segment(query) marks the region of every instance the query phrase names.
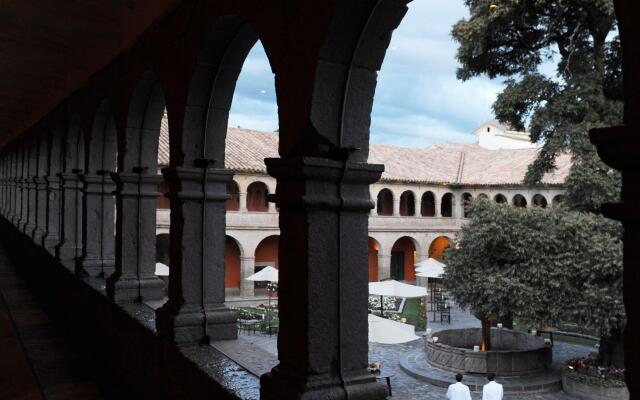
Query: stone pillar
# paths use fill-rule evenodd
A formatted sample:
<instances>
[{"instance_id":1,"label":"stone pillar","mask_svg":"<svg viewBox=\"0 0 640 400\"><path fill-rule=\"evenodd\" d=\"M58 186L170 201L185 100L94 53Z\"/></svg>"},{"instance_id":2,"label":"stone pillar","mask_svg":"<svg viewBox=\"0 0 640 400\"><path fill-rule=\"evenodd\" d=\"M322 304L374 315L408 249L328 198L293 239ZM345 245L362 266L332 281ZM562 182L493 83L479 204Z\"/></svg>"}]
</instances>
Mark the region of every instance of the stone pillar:
<instances>
[{"instance_id":1,"label":"stone pillar","mask_svg":"<svg viewBox=\"0 0 640 400\"><path fill-rule=\"evenodd\" d=\"M250 298L254 297L254 286L255 286L253 281L248 281L245 279L255 272L255 259L252 255L252 257L241 257L240 274L240 298Z\"/></svg>"},{"instance_id":2,"label":"stone pillar","mask_svg":"<svg viewBox=\"0 0 640 400\"><path fill-rule=\"evenodd\" d=\"M29 162L27 182L28 194L27 219L24 228L25 234L32 238L36 226L37 204L37 192L36 188L37 182L39 154L39 137L35 137L30 141L29 148Z\"/></svg>"},{"instance_id":3,"label":"stone pillar","mask_svg":"<svg viewBox=\"0 0 640 400\"><path fill-rule=\"evenodd\" d=\"M239 211L245 213L243 212L247 212L247 193L245 192L239 192Z\"/></svg>"},{"instance_id":4,"label":"stone pillar","mask_svg":"<svg viewBox=\"0 0 640 400\"><path fill-rule=\"evenodd\" d=\"M56 247L56 258L68 269L75 272L76 259L81 256L82 248L82 195L81 191L82 187L78 174L81 170L75 169L71 172L66 172L58 174L61 184L61 219L60 242Z\"/></svg>"},{"instance_id":5,"label":"stone pillar","mask_svg":"<svg viewBox=\"0 0 640 400\"><path fill-rule=\"evenodd\" d=\"M45 234L46 230L47 190L47 184L45 179L49 162L49 142L48 133L46 130L40 137L39 144L38 159L37 176L34 178L36 194L36 206L35 227L33 231L32 237L35 243L42 246L42 240Z\"/></svg>"},{"instance_id":6,"label":"stone pillar","mask_svg":"<svg viewBox=\"0 0 640 400\"><path fill-rule=\"evenodd\" d=\"M87 275L94 278L98 277L103 278L109 277L115 271L115 247L114 236L115 232L114 221L114 206L113 193L115 185L106 171L101 170L98 175L86 174L79 176L83 186L83 212L85 219L83 226L83 253L77 264L78 270Z\"/></svg>"},{"instance_id":7,"label":"stone pillar","mask_svg":"<svg viewBox=\"0 0 640 400\"><path fill-rule=\"evenodd\" d=\"M19 198L16 226L17 230L23 231L23 228L26 223L28 202L28 190L27 186L28 164L28 153L26 143L24 142L20 144L22 156L20 160L17 184L18 182L18 192Z\"/></svg>"},{"instance_id":8,"label":"stone pillar","mask_svg":"<svg viewBox=\"0 0 640 400\"><path fill-rule=\"evenodd\" d=\"M400 216L400 196L395 196L395 194L394 193L393 204L393 216Z\"/></svg>"},{"instance_id":9,"label":"stone pillar","mask_svg":"<svg viewBox=\"0 0 640 400\"><path fill-rule=\"evenodd\" d=\"M385 279L389 279L391 276L391 256L388 254L384 254L378 253L378 280L381 281Z\"/></svg>"},{"instance_id":10,"label":"stone pillar","mask_svg":"<svg viewBox=\"0 0 640 400\"><path fill-rule=\"evenodd\" d=\"M290 159L266 159L268 173L278 179L275 201L280 209L280 260L279 299L280 331L278 337L278 350L279 364L261 378L261 399L365 399L369 400L386 399L387 391L366 369L368 362L367 315L368 303L368 212L373 206L369 194L369 185L378 180L383 170L382 166L363 163L338 161L312 157L294 157Z\"/></svg>"},{"instance_id":11,"label":"stone pillar","mask_svg":"<svg viewBox=\"0 0 640 400\"><path fill-rule=\"evenodd\" d=\"M277 212L276 205L275 203L271 202L269 202L268 205L268 212L273 213Z\"/></svg>"},{"instance_id":12,"label":"stone pillar","mask_svg":"<svg viewBox=\"0 0 640 400\"><path fill-rule=\"evenodd\" d=\"M164 282L155 275L156 229L156 202L159 195L158 186L163 177L156 175L142 175L143 168L135 168L136 172L130 173L113 173L112 177L116 184L116 204L117 210L115 256L115 272L107 279L107 293L115 302L126 302L156 300L164 298ZM173 271L174 265L172 264L171 280L173 280Z\"/></svg>"},{"instance_id":13,"label":"stone pillar","mask_svg":"<svg viewBox=\"0 0 640 400\"><path fill-rule=\"evenodd\" d=\"M196 160L197 167L173 167L162 170L164 175L170 186L171 210L171 229L170 233L171 251L171 272L169 292L169 301L157 311L156 323L158 331L164 338L180 344L193 343L207 343L214 340L233 339L237 338L236 319L235 314L224 305L225 297L225 267L224 262L225 240L225 206L228 196L226 188L233 176L233 171L211 168L201 165L209 160Z\"/></svg>"},{"instance_id":14,"label":"stone pillar","mask_svg":"<svg viewBox=\"0 0 640 400\"><path fill-rule=\"evenodd\" d=\"M46 213L46 226L44 236L42 240L43 247L52 255L56 256L56 247L60 241L61 215L61 188L59 176L54 175L48 175L44 178L46 182L46 194L47 198Z\"/></svg>"},{"instance_id":15,"label":"stone pillar","mask_svg":"<svg viewBox=\"0 0 640 400\"><path fill-rule=\"evenodd\" d=\"M438 196L438 194L434 193L434 217L442 217L441 208L441 197Z\"/></svg>"},{"instance_id":16,"label":"stone pillar","mask_svg":"<svg viewBox=\"0 0 640 400\"><path fill-rule=\"evenodd\" d=\"M8 201L8 211L6 217L9 222L13 223L16 215L16 191L17 159L17 152L15 148L13 148L11 153L10 168L9 175L7 179L9 188L7 203Z\"/></svg>"},{"instance_id":17,"label":"stone pillar","mask_svg":"<svg viewBox=\"0 0 640 400\"><path fill-rule=\"evenodd\" d=\"M0 213L2 216L6 216L6 205L7 175L7 169L8 153L5 152L2 156L0 160L0 165L1 171L0 180L1 184L0 191Z\"/></svg>"}]
</instances>

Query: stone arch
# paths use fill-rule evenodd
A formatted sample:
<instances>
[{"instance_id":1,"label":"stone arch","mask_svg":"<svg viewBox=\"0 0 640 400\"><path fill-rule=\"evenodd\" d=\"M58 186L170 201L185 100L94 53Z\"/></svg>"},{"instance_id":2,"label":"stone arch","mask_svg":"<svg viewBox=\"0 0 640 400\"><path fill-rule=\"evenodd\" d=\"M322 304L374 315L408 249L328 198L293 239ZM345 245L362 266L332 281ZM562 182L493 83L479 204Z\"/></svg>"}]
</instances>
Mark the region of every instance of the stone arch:
<instances>
[{"instance_id":1,"label":"stone arch","mask_svg":"<svg viewBox=\"0 0 640 400\"><path fill-rule=\"evenodd\" d=\"M176 129L171 140L171 159L173 165L193 166L201 160L207 160L209 166L224 168L224 152L229 113L237 80L247 55L259 38L253 27L247 20L239 16L223 16L216 20L211 30L206 34L191 76L183 119L174 121L181 126Z\"/></svg>"},{"instance_id":2,"label":"stone arch","mask_svg":"<svg viewBox=\"0 0 640 400\"><path fill-rule=\"evenodd\" d=\"M508 202L506 196L505 196L502 194L496 194L494 197L494 201L498 204L505 204Z\"/></svg>"},{"instance_id":3,"label":"stone arch","mask_svg":"<svg viewBox=\"0 0 640 400\"><path fill-rule=\"evenodd\" d=\"M267 186L264 182L258 181L253 181L247 188L246 207L248 211L257 212L267 212L269 207L268 202L268 197L269 191Z\"/></svg>"},{"instance_id":4,"label":"stone arch","mask_svg":"<svg viewBox=\"0 0 640 400\"><path fill-rule=\"evenodd\" d=\"M432 258L438 260L444 260L444 251L451 246L451 239L448 237L443 235L437 237L430 243L428 253L429 258Z\"/></svg>"},{"instance_id":5,"label":"stone arch","mask_svg":"<svg viewBox=\"0 0 640 400\"><path fill-rule=\"evenodd\" d=\"M378 262L378 256L381 252L381 246L379 242L375 239L370 236L368 238L368 270L369 282L378 281L379 277L378 272L379 267Z\"/></svg>"},{"instance_id":6,"label":"stone arch","mask_svg":"<svg viewBox=\"0 0 640 400\"><path fill-rule=\"evenodd\" d=\"M455 204L455 198L453 194L449 192L445 193L442 197L441 204L441 216L444 217L454 217L453 212Z\"/></svg>"},{"instance_id":7,"label":"stone arch","mask_svg":"<svg viewBox=\"0 0 640 400\"><path fill-rule=\"evenodd\" d=\"M241 284L241 258L244 256L240 242L235 238L229 235L225 235L225 288L240 288Z\"/></svg>"},{"instance_id":8,"label":"stone arch","mask_svg":"<svg viewBox=\"0 0 640 400\"><path fill-rule=\"evenodd\" d=\"M63 151L63 171L61 175L61 222L60 236L61 240L56 249L56 256L65 267L74 271L76 260L82 255L82 233L83 225L82 202L82 193L79 178L79 174L83 172L85 160L84 136L80 116L75 113L71 118L65 135ZM27 200L27 195L22 197ZM26 208L23 202L23 209Z\"/></svg>"},{"instance_id":9,"label":"stone arch","mask_svg":"<svg viewBox=\"0 0 640 400\"><path fill-rule=\"evenodd\" d=\"M389 216L393 215L393 210L394 196L392 191L388 188L384 188L379 191L377 198L376 204L377 210L377 214L381 216Z\"/></svg>"},{"instance_id":10,"label":"stone arch","mask_svg":"<svg viewBox=\"0 0 640 400\"><path fill-rule=\"evenodd\" d=\"M400 209L399 211L401 216L415 216L415 195L413 191L407 190L402 193L400 197Z\"/></svg>"},{"instance_id":11,"label":"stone arch","mask_svg":"<svg viewBox=\"0 0 640 400\"><path fill-rule=\"evenodd\" d=\"M161 299L165 296L164 283L152 274L155 270L156 210L159 194L158 190L163 178L157 175L158 153L162 121L165 114L166 104L164 93L158 74L149 70L144 72L135 84L124 113L121 117L123 124L118 127L117 165L118 171L113 177L116 184L116 253L121 255L116 258L116 274L112 275L107 282L107 292L115 301L129 301L137 299L150 300ZM179 270L179 266L173 265L174 271Z\"/></svg>"},{"instance_id":12,"label":"stone arch","mask_svg":"<svg viewBox=\"0 0 640 400\"><path fill-rule=\"evenodd\" d=\"M489 196L485 193L482 193L478 194L477 198L480 199L488 200L489 198Z\"/></svg>"},{"instance_id":13,"label":"stone arch","mask_svg":"<svg viewBox=\"0 0 640 400\"><path fill-rule=\"evenodd\" d=\"M462 196L462 206L463 216L464 218L468 218L468 212L469 206L473 199L473 196L469 193L463 193Z\"/></svg>"},{"instance_id":14,"label":"stone arch","mask_svg":"<svg viewBox=\"0 0 640 400\"><path fill-rule=\"evenodd\" d=\"M83 240L82 255L78 266L86 273L93 277L99 276L107 277L113 273L115 266L115 202L113 194L115 187L111 178L110 174L114 172L117 164L117 131L111 103L108 99L104 99L99 104L92 122L91 129L86 130L84 141L86 155L83 175L81 179L83 183L84 193L82 205L84 218L82 236Z\"/></svg>"},{"instance_id":15,"label":"stone arch","mask_svg":"<svg viewBox=\"0 0 640 400\"><path fill-rule=\"evenodd\" d=\"M522 208L526 208L527 206L527 202L526 198L523 195L519 194L515 194L512 200L512 205L516 207Z\"/></svg>"},{"instance_id":16,"label":"stone arch","mask_svg":"<svg viewBox=\"0 0 640 400\"><path fill-rule=\"evenodd\" d=\"M555 195L552 199L552 207L557 207L561 205L563 203L564 199L564 195L558 194L559 195Z\"/></svg>"},{"instance_id":17,"label":"stone arch","mask_svg":"<svg viewBox=\"0 0 640 400\"><path fill-rule=\"evenodd\" d=\"M427 217L432 217L436 215L436 207L435 196L433 192L429 191L423 193L421 200L421 215Z\"/></svg>"},{"instance_id":18,"label":"stone arch","mask_svg":"<svg viewBox=\"0 0 640 400\"><path fill-rule=\"evenodd\" d=\"M239 186L235 180L233 180L227 183L227 192L229 196L226 203L226 211L240 211L240 202L239 193L240 191Z\"/></svg>"},{"instance_id":19,"label":"stone arch","mask_svg":"<svg viewBox=\"0 0 640 400\"><path fill-rule=\"evenodd\" d=\"M415 281L415 270L414 266L416 261L416 255L419 251L419 243L415 238L408 236L402 236L395 241L391 248L391 278L397 280Z\"/></svg>"},{"instance_id":20,"label":"stone arch","mask_svg":"<svg viewBox=\"0 0 640 400\"><path fill-rule=\"evenodd\" d=\"M255 261L256 265L271 265L278 269L279 264L278 255L279 239L279 235L271 235L262 239L256 247L254 253Z\"/></svg>"},{"instance_id":21,"label":"stone arch","mask_svg":"<svg viewBox=\"0 0 640 400\"><path fill-rule=\"evenodd\" d=\"M547 201L545 197L541 194L535 194L532 198L531 203L533 207L547 208Z\"/></svg>"}]
</instances>

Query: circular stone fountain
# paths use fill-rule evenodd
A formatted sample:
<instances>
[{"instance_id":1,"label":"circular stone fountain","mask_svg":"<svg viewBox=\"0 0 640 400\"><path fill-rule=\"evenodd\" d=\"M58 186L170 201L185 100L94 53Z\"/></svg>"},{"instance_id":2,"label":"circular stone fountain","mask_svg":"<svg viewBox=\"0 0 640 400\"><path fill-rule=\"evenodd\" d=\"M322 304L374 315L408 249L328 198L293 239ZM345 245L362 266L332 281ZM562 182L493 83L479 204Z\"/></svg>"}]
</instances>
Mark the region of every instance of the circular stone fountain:
<instances>
[{"instance_id":1,"label":"circular stone fountain","mask_svg":"<svg viewBox=\"0 0 640 400\"><path fill-rule=\"evenodd\" d=\"M454 329L439 331L432 336L438 337L437 343L429 339L425 344L426 358L431 365L446 371L467 374L481 374L494 373L499 377L505 377L524 376L546 372L552 363L552 346L546 345L543 338L507 329L500 329L492 328L491 335L492 350L484 352L473 350L474 346L479 346L482 340L480 328L471 328L469 329Z\"/></svg>"}]
</instances>

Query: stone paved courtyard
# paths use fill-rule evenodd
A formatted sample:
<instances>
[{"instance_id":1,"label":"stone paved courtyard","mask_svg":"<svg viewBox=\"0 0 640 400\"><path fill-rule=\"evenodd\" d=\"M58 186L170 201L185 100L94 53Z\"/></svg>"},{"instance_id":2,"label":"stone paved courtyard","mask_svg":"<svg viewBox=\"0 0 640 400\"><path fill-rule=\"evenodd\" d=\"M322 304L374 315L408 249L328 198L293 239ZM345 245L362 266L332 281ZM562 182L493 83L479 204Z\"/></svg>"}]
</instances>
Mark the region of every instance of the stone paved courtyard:
<instances>
[{"instance_id":1,"label":"stone paved courtyard","mask_svg":"<svg viewBox=\"0 0 640 400\"><path fill-rule=\"evenodd\" d=\"M422 348L422 339L403 344L387 345L373 343L369 344L369 360L379 362L385 366L393 367L396 371L396 376L391 379L393 394L392 399L413 400L425 400L446 399L446 389L430 385L411 376L402 371L399 366L399 360L402 355L410 351ZM243 353L243 364L254 363L259 367L255 368L256 372L265 372L277 363L277 351L276 336L250 333L242 333L237 342L224 342L224 352L234 359ZM571 358L585 355L594 350L592 347L556 341L554 348L554 366L558 367L563 361ZM429 323L429 327L435 332L442 329L480 327L479 321L467 312L454 307L452 311L452 324ZM569 400L574 398L560 391L551 393L523 395L515 395L505 396L505 399L540 400ZM479 400L483 397L478 393L472 393L473 400ZM257 347L256 351L247 352L247 346L253 346Z\"/></svg>"}]
</instances>

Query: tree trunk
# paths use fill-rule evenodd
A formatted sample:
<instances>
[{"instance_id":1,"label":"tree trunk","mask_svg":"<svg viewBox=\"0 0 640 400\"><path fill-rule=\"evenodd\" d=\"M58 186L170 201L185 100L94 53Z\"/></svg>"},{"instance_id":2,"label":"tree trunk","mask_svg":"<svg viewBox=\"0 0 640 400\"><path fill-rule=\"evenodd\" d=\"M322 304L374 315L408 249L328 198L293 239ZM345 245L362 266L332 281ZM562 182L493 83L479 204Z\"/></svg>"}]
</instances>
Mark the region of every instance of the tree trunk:
<instances>
[{"instance_id":1,"label":"tree trunk","mask_svg":"<svg viewBox=\"0 0 640 400\"><path fill-rule=\"evenodd\" d=\"M623 329L616 329L611 331L609 335L601 337L598 358L598 364L601 366L613 366L617 368L624 368L624 355Z\"/></svg>"},{"instance_id":2,"label":"tree trunk","mask_svg":"<svg viewBox=\"0 0 640 400\"><path fill-rule=\"evenodd\" d=\"M481 348L482 352L491 350L491 320L487 318L483 318L481 321L482 325L482 343Z\"/></svg>"}]
</instances>

